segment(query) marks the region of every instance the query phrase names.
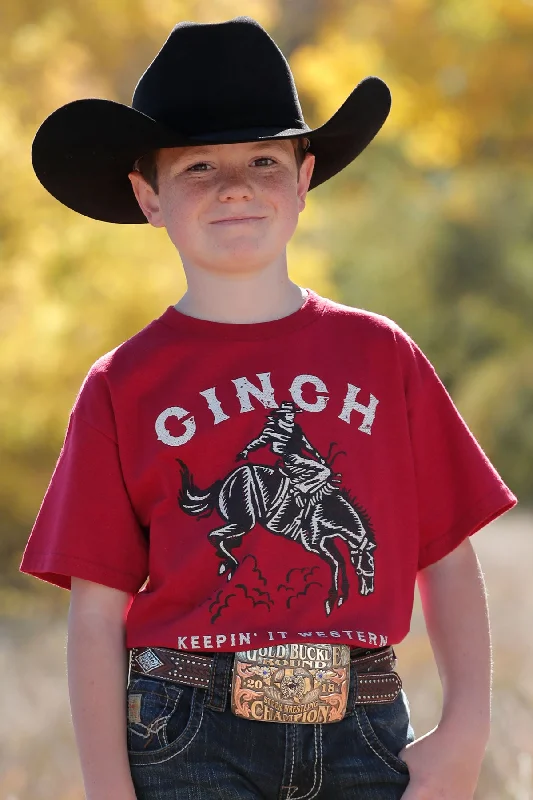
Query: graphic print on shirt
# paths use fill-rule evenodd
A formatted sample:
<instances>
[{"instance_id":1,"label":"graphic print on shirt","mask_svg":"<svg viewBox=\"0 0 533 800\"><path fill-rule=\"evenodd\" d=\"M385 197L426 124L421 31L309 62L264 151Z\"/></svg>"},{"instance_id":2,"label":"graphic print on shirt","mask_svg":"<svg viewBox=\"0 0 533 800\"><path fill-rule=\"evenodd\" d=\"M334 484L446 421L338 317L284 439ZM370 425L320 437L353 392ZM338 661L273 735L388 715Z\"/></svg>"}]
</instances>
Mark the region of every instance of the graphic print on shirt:
<instances>
[{"instance_id":1,"label":"graphic print on shirt","mask_svg":"<svg viewBox=\"0 0 533 800\"><path fill-rule=\"evenodd\" d=\"M263 605L270 611L275 604L273 597L266 589L268 581L257 567L257 559L253 554L247 554L241 562L241 570L251 564L252 573L248 579L250 584L258 581L262 588L254 586L249 590L245 583L241 582L232 584L233 588L226 592L224 588L217 591L213 597L209 598L208 612L212 615L211 621L213 625L229 606L233 597L244 598L251 602L252 608ZM277 585L277 595L282 598L286 608L290 609L293 601L305 596L314 586L321 590L324 585L312 577L319 568L316 564L312 567L291 567L286 574L285 581Z\"/></svg>"},{"instance_id":2,"label":"graphic print on shirt","mask_svg":"<svg viewBox=\"0 0 533 800\"><path fill-rule=\"evenodd\" d=\"M230 581L240 563L233 551L242 543L242 538L258 524L271 533L293 540L327 563L331 571L331 584L324 604L327 616L348 598L350 585L345 558L334 540L340 538L348 547L350 566L357 577L359 594L364 596L374 592L374 550L376 546L369 519L363 509L357 506L341 483L341 474L333 472L333 462L341 452L332 457L333 443L325 459L306 437L301 427L296 421L296 414L303 412L292 402L286 401L268 414L266 423L260 435L249 443L236 457L237 461L246 460L251 452L267 446L280 458L275 466L248 464L239 466L224 478L216 481L205 490L195 485L190 470L184 462L177 458L182 470L182 488L178 497L179 506L187 515L206 517L217 511L223 524L211 530L209 538L220 561L218 572ZM240 584L246 593L246 585Z\"/></svg>"}]
</instances>

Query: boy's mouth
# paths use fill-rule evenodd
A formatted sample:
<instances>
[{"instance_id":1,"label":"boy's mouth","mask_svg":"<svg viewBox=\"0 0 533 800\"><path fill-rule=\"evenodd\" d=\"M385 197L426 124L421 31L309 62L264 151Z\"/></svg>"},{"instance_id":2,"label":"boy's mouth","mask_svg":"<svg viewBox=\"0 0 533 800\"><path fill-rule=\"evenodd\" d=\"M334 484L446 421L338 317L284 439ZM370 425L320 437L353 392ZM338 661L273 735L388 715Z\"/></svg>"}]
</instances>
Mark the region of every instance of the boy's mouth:
<instances>
[{"instance_id":1,"label":"boy's mouth","mask_svg":"<svg viewBox=\"0 0 533 800\"><path fill-rule=\"evenodd\" d=\"M219 220L215 220L212 224L227 224L227 225L258 221L265 218L264 217L252 216L246 217L232 217Z\"/></svg>"}]
</instances>

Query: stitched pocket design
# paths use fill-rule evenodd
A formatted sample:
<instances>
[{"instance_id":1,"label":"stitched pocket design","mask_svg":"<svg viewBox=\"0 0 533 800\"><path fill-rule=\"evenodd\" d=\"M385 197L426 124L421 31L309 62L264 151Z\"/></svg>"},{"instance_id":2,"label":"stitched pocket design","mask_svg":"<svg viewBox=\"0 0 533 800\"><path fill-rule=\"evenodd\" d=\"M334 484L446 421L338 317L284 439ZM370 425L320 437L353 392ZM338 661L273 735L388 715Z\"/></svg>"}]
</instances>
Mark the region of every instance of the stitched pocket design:
<instances>
[{"instance_id":1,"label":"stitched pocket design","mask_svg":"<svg viewBox=\"0 0 533 800\"><path fill-rule=\"evenodd\" d=\"M370 704L356 706L356 712L359 726L367 745L373 753L395 771L405 775L409 773L407 764L398 757L398 753L409 743L413 740L413 732L410 726L409 709L403 689L399 696L392 703Z\"/></svg>"},{"instance_id":2,"label":"stitched pocket design","mask_svg":"<svg viewBox=\"0 0 533 800\"><path fill-rule=\"evenodd\" d=\"M189 725L196 693L193 688L182 686L166 681L144 677L131 680L127 693L127 735L128 751L132 754L155 754L165 750L183 736Z\"/></svg>"}]
</instances>

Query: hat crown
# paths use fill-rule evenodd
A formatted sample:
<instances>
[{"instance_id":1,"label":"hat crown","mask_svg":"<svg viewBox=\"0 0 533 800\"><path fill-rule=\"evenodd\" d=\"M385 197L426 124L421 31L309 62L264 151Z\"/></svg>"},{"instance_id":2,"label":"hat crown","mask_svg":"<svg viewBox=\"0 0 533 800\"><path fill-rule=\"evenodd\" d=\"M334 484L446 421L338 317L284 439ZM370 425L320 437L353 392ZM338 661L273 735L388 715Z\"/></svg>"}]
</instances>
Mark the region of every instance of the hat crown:
<instances>
[{"instance_id":1,"label":"hat crown","mask_svg":"<svg viewBox=\"0 0 533 800\"><path fill-rule=\"evenodd\" d=\"M230 129L279 128L300 128L307 131L290 67L277 45L256 21L248 17L239 17L223 23L206 23L182 22L175 26L162 48L140 79L133 95L132 107L180 134L195 139L207 139L209 135Z\"/></svg>"}]
</instances>

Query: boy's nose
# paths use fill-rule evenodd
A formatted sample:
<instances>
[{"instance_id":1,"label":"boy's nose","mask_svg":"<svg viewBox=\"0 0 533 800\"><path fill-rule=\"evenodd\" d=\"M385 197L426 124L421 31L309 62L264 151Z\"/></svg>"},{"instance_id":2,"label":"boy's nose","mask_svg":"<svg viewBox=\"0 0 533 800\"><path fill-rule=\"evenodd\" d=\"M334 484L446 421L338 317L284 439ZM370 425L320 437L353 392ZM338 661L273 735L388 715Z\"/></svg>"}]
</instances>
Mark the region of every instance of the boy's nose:
<instances>
[{"instance_id":1,"label":"boy's nose","mask_svg":"<svg viewBox=\"0 0 533 800\"><path fill-rule=\"evenodd\" d=\"M239 199L248 199L254 196L254 191L250 181L245 176L241 170L234 170L228 172L222 177L219 192L219 200L224 201Z\"/></svg>"}]
</instances>

